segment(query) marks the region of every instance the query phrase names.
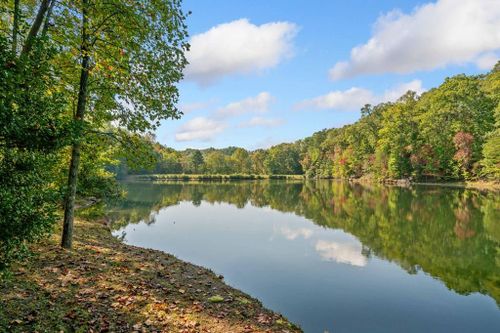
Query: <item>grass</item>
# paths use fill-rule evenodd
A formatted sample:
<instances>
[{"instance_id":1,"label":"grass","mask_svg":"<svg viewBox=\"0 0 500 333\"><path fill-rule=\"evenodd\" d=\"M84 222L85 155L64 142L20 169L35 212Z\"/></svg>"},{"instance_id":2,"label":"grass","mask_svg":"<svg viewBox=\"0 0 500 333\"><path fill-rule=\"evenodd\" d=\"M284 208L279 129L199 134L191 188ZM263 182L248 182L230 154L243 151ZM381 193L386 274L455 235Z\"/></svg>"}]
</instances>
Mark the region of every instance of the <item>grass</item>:
<instances>
[{"instance_id":1,"label":"grass","mask_svg":"<svg viewBox=\"0 0 500 333\"><path fill-rule=\"evenodd\" d=\"M77 220L75 224L74 248L70 252L59 247L59 237L55 236L31 247L34 257L13 265L11 277L0 283L0 332L215 332L302 332L280 315L265 309L259 301L225 284L223 278L204 268L187 263L163 252L140 248L124 244L112 236L107 225L94 221Z\"/></svg>"}]
</instances>

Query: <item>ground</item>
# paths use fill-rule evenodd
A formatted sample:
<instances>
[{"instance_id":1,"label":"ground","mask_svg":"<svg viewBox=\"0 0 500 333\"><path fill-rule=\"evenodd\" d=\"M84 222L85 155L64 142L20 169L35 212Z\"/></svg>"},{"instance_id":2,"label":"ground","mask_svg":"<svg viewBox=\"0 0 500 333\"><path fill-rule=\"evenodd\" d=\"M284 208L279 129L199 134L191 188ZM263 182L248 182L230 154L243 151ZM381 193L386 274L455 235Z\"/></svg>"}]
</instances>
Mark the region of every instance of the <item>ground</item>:
<instances>
[{"instance_id":1,"label":"ground","mask_svg":"<svg viewBox=\"0 0 500 333\"><path fill-rule=\"evenodd\" d=\"M74 246L72 252L59 247L57 233L49 239L33 246L33 256L14 265L11 270L11 277L0 282L0 332L217 332L302 332L299 328L290 323L280 315L263 308L260 302L224 283L223 278L204 268L187 263L163 252L139 248L124 244L112 236L107 226L96 221L78 220L75 224Z\"/></svg>"}]
</instances>

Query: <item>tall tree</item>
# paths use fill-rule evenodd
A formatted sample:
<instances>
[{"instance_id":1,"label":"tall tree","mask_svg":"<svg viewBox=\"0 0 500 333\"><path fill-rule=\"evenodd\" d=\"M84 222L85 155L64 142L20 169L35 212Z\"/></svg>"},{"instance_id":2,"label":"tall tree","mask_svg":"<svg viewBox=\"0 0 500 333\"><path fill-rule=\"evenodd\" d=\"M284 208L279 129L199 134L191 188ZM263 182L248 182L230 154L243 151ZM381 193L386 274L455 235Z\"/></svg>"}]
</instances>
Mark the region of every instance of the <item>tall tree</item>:
<instances>
[{"instance_id":1,"label":"tall tree","mask_svg":"<svg viewBox=\"0 0 500 333\"><path fill-rule=\"evenodd\" d=\"M180 117L180 113L175 106L178 99L178 91L175 85L182 77L182 71L187 63L184 54L188 50L186 26L184 22L186 15L181 11L181 0L162 1L156 0L143 1L139 4L133 0L111 0L107 1L81 0L63 3L53 11L55 26L48 35L55 39L61 39L66 45L58 60L62 66L68 65L63 77L68 94L76 96L76 106L74 112L75 131L73 137L72 156L69 168L63 233L61 243L64 248L71 248L72 231L75 195L77 186L80 149L82 143L87 137L95 135L111 135L119 138L127 133L145 133L155 129L162 119ZM120 126L120 133L101 133L107 124L112 121ZM75 59L79 59L77 68L71 65Z\"/></svg>"},{"instance_id":2,"label":"tall tree","mask_svg":"<svg viewBox=\"0 0 500 333\"><path fill-rule=\"evenodd\" d=\"M89 0L82 0L81 9L82 24L81 27L82 32L81 35L81 71L77 105L76 112L74 116L75 123L83 127L83 122L86 110L88 87L90 64L90 43L89 20ZM74 209L78 175L78 170L80 162L81 139L80 134L73 144L71 150L71 156L68 179L67 192L64 207L64 213L63 230L61 244L64 248L71 248L72 244Z\"/></svg>"},{"instance_id":3,"label":"tall tree","mask_svg":"<svg viewBox=\"0 0 500 333\"><path fill-rule=\"evenodd\" d=\"M191 155L191 163L194 173L198 173L201 171L204 164L204 159L202 153L198 150L194 150L192 154Z\"/></svg>"}]
</instances>

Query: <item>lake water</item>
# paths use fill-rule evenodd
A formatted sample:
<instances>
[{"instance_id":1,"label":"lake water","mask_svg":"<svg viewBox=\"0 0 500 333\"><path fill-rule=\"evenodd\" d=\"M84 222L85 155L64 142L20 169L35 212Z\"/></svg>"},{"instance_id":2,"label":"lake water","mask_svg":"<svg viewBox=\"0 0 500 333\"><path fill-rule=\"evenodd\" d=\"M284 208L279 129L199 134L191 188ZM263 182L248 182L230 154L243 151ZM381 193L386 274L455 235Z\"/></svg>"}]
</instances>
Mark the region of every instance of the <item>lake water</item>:
<instances>
[{"instance_id":1,"label":"lake water","mask_svg":"<svg viewBox=\"0 0 500 333\"><path fill-rule=\"evenodd\" d=\"M330 181L304 182L264 181L242 181L238 182L172 183L168 184L126 183L127 197L108 210L116 235L123 236L126 243L171 253L184 260L207 267L224 276L227 283L261 300L266 307L281 313L308 332L500 332L500 199L498 194L461 189L431 186L418 186L403 188L374 185L370 186Z\"/></svg>"}]
</instances>

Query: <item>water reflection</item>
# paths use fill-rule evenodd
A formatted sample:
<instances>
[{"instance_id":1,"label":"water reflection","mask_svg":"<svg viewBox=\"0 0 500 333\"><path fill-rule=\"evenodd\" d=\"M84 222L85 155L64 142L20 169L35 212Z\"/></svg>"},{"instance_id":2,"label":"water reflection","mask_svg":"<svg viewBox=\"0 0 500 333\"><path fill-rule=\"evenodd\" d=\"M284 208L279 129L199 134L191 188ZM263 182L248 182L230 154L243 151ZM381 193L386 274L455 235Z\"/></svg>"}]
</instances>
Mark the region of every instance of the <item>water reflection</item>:
<instances>
[{"instance_id":1,"label":"water reflection","mask_svg":"<svg viewBox=\"0 0 500 333\"><path fill-rule=\"evenodd\" d=\"M339 242L331 242L323 240L320 240L316 243L315 248L323 259L329 261L335 261L339 263L344 263L349 264L354 266L358 266L362 267L366 265L367 261L366 257L362 253L362 248L361 244L357 241L343 243Z\"/></svg>"},{"instance_id":2,"label":"water reflection","mask_svg":"<svg viewBox=\"0 0 500 333\"><path fill-rule=\"evenodd\" d=\"M291 228L286 226L279 228L279 231L286 239L290 240L294 240L299 237L303 237L304 239L308 239L312 236L313 232L313 230L309 228Z\"/></svg>"},{"instance_id":3,"label":"water reflection","mask_svg":"<svg viewBox=\"0 0 500 333\"><path fill-rule=\"evenodd\" d=\"M314 246L324 259L350 263L359 266L366 264L366 257L370 251L379 257L394 261L410 273L422 270L443 281L450 288L462 294L477 292L488 294L500 303L500 197L494 193L483 193L473 190L425 186L418 186L411 189L373 185L365 185L326 181L312 182L300 182L262 181L258 182L204 183L176 183L165 185L149 183L127 183L128 196L109 212L114 229L141 222L152 224L161 208L176 205L183 201L190 201L197 206L203 201L211 203L230 203L241 209L248 204L258 207L266 207L303 216L317 224L328 228L341 229L357 237L361 242L340 243L319 241ZM300 237L307 239L311 237L313 230L306 228L293 229L285 226L278 231L290 241ZM361 243L366 247L363 255Z\"/></svg>"}]
</instances>

